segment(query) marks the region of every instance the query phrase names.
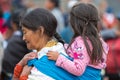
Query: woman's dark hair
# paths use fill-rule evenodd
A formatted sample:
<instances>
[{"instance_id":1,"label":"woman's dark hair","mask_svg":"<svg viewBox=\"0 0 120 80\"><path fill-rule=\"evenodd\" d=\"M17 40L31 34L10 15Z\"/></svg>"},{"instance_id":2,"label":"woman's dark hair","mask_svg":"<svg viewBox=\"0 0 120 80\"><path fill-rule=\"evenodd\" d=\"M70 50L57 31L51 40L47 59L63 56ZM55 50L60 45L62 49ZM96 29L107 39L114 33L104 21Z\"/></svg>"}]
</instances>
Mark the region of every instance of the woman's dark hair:
<instances>
[{"instance_id":1,"label":"woman's dark hair","mask_svg":"<svg viewBox=\"0 0 120 80\"><path fill-rule=\"evenodd\" d=\"M60 4L59 6L60 2L60 0L48 0L53 3L54 3L55 7L59 8Z\"/></svg>"},{"instance_id":2,"label":"woman's dark hair","mask_svg":"<svg viewBox=\"0 0 120 80\"><path fill-rule=\"evenodd\" d=\"M47 36L52 37L54 36L59 42L63 42L61 40L61 38L57 32L56 34L57 23L56 19L53 15L52 13L51 13L47 10L40 8L38 8L34 10L27 14L22 20L21 24L25 27L33 31L39 30L38 29L42 26L44 28L44 32Z\"/></svg>"},{"instance_id":3,"label":"woman's dark hair","mask_svg":"<svg viewBox=\"0 0 120 80\"><path fill-rule=\"evenodd\" d=\"M63 44L65 43L65 42L60 35L56 32L54 35L54 36L57 40Z\"/></svg>"},{"instance_id":4,"label":"woman's dark hair","mask_svg":"<svg viewBox=\"0 0 120 80\"><path fill-rule=\"evenodd\" d=\"M86 48L92 62L90 63L95 63L101 60L102 59L103 49L102 44L100 40L98 29L97 25L99 18L97 8L93 5L89 3L79 3L72 7L70 14L70 22L72 27L74 31L74 35L71 43L73 42L75 37L80 36L83 38ZM89 39L92 45L93 49L91 50L89 45L88 44L87 40Z\"/></svg>"}]
</instances>

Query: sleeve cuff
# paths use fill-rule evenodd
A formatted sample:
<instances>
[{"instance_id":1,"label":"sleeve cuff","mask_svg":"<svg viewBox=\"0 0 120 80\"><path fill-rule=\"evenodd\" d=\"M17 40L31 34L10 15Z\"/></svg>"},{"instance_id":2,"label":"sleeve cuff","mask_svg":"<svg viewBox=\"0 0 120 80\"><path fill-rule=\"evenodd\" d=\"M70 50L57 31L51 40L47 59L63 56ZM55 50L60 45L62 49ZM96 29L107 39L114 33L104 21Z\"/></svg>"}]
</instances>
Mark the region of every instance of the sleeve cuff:
<instances>
[{"instance_id":1,"label":"sleeve cuff","mask_svg":"<svg viewBox=\"0 0 120 80\"><path fill-rule=\"evenodd\" d=\"M22 76L21 75L19 80L27 80L28 78L28 76L26 75Z\"/></svg>"},{"instance_id":2,"label":"sleeve cuff","mask_svg":"<svg viewBox=\"0 0 120 80\"><path fill-rule=\"evenodd\" d=\"M12 75L16 78L19 78L23 68L22 66L17 64L15 67L14 71L14 75Z\"/></svg>"}]
</instances>

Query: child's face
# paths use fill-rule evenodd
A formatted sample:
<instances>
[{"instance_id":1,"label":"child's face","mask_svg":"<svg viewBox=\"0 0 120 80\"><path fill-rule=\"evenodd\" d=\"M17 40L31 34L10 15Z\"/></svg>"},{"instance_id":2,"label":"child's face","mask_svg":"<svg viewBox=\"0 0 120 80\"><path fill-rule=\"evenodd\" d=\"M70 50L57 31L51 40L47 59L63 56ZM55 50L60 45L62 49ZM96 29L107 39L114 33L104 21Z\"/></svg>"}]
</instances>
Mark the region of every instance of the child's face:
<instances>
[{"instance_id":1,"label":"child's face","mask_svg":"<svg viewBox=\"0 0 120 80\"><path fill-rule=\"evenodd\" d=\"M37 44L39 41L39 34L35 31L33 31L27 28L23 27L22 26L23 36L23 40L26 42L28 50L29 49L37 49Z\"/></svg>"}]
</instances>

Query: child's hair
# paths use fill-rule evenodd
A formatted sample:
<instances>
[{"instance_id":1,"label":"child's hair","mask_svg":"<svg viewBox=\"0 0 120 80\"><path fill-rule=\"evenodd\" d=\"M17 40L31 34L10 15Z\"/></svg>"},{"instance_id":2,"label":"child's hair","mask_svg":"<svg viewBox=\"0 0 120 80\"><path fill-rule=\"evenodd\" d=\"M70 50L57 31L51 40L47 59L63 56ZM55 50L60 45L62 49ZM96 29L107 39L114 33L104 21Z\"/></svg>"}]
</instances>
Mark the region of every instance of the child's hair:
<instances>
[{"instance_id":1,"label":"child's hair","mask_svg":"<svg viewBox=\"0 0 120 80\"><path fill-rule=\"evenodd\" d=\"M87 49L87 51L89 55L92 62L90 63L96 63L102 59L103 50L102 43L101 43L98 31L97 22L98 24L99 18L97 8L93 5L89 3L79 3L72 7L70 14L70 22L72 27L74 31L74 35L72 40L71 43L73 42L75 37L80 36L83 38L85 45ZM93 48L91 52L90 47L88 44L87 40L88 38L91 42Z\"/></svg>"},{"instance_id":2,"label":"child's hair","mask_svg":"<svg viewBox=\"0 0 120 80\"><path fill-rule=\"evenodd\" d=\"M44 29L44 33L49 37L53 37L54 36L59 42L63 43L63 41L60 36L59 38L59 34L56 32L57 24L56 18L51 14L53 13L51 13L47 10L40 8L38 8L34 10L27 14L22 20L21 24L25 27L33 31L35 31L41 27L41 25Z\"/></svg>"}]
</instances>

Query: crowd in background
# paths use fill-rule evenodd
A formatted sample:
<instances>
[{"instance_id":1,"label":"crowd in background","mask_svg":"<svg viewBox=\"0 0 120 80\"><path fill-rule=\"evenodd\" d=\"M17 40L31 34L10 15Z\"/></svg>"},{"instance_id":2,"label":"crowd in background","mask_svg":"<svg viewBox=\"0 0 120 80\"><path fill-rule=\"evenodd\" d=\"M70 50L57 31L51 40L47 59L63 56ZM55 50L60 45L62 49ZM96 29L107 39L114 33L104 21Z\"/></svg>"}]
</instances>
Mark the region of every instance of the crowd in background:
<instances>
[{"instance_id":1,"label":"crowd in background","mask_svg":"<svg viewBox=\"0 0 120 80\"><path fill-rule=\"evenodd\" d=\"M61 0L36 0L39 1L43 1L44 5L45 6L39 6L39 4L36 4L34 0L0 0L0 62L1 66L0 64L1 77L5 79L3 80L10 80L10 79L12 76L14 67L23 57L26 53L30 52L30 50L28 50L25 43L22 39L22 34L23 36L20 26L20 17L24 17L23 16L36 8L41 7L45 8L51 12L56 18L58 23L57 27L57 31L65 41L67 43L69 43L72 38L73 34L72 30L69 23L69 12L73 5L81 1L86 3L88 2L95 3L95 1L93 0L66 0L68 4L67 5L67 10L64 10L64 12L61 8ZM100 74L102 75L104 80L120 80L120 49L119 45L120 41L120 14L119 12L116 16L112 7L108 4L106 0L99 0L99 4L98 2L96 5L99 11L100 17L100 19L98 25L100 33L100 36L108 43L109 47L109 52L107 60L107 65L106 69ZM19 18L18 15L21 15Z\"/></svg>"}]
</instances>

